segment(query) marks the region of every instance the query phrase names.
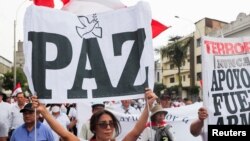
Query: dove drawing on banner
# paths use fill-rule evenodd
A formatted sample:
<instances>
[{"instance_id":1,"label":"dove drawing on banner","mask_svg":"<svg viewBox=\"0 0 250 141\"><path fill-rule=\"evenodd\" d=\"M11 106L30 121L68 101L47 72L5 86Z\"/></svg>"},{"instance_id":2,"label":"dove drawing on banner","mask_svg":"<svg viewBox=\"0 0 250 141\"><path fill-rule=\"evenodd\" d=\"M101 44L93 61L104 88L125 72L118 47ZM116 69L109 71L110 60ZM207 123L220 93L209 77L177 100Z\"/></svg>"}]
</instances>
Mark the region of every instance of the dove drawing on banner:
<instances>
[{"instance_id":1,"label":"dove drawing on banner","mask_svg":"<svg viewBox=\"0 0 250 141\"><path fill-rule=\"evenodd\" d=\"M96 14L93 14L93 19L91 21L87 18L89 17L83 16L78 16L79 21L80 21L83 26L84 27L81 27L77 26L76 29L78 34L81 38L85 37L86 39L86 35L88 35L87 38L90 38L95 36L96 37L102 38L102 29L103 28L99 27L99 22L96 16Z\"/></svg>"}]
</instances>

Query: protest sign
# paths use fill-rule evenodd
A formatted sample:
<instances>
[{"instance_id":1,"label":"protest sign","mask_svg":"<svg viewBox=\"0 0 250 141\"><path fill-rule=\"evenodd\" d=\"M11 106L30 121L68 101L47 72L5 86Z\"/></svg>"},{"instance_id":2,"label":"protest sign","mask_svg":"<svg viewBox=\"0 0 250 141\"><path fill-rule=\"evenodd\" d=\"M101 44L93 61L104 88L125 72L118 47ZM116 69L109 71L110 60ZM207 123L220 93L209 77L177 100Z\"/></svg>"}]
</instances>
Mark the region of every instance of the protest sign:
<instances>
[{"instance_id":1,"label":"protest sign","mask_svg":"<svg viewBox=\"0 0 250 141\"><path fill-rule=\"evenodd\" d=\"M250 84L250 37L234 38L220 38L204 37L202 43L202 66L203 92L205 105L208 109L208 125L249 125L250 121L250 96L249 92Z\"/></svg>"},{"instance_id":2,"label":"protest sign","mask_svg":"<svg viewBox=\"0 0 250 141\"><path fill-rule=\"evenodd\" d=\"M39 98L46 102L72 102L93 101L93 99L106 100L111 98L116 100L128 98L139 98L143 97L145 87L153 88L154 76L154 65L152 41L151 22L151 12L148 3L140 2L135 6L96 14L86 15L77 15L67 12L44 7L30 6L27 10L25 16L24 33L25 73L28 79L29 85L32 92L37 94Z\"/></svg>"}]
</instances>

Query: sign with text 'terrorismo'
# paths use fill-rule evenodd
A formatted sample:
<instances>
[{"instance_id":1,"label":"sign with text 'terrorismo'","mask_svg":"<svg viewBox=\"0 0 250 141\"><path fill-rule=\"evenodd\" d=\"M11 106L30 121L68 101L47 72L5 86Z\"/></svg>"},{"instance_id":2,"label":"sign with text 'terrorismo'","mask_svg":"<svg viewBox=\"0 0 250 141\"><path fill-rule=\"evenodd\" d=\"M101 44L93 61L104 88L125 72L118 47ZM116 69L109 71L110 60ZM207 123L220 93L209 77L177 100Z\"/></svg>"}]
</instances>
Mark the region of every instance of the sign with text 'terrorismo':
<instances>
[{"instance_id":1,"label":"sign with text 'terrorismo'","mask_svg":"<svg viewBox=\"0 0 250 141\"><path fill-rule=\"evenodd\" d=\"M202 43L203 43L202 54L202 59L203 87L204 102L206 102L205 106L208 107L209 116L208 117L208 124L213 125L249 125L250 121L250 37L234 38L220 38L204 37Z\"/></svg>"}]
</instances>

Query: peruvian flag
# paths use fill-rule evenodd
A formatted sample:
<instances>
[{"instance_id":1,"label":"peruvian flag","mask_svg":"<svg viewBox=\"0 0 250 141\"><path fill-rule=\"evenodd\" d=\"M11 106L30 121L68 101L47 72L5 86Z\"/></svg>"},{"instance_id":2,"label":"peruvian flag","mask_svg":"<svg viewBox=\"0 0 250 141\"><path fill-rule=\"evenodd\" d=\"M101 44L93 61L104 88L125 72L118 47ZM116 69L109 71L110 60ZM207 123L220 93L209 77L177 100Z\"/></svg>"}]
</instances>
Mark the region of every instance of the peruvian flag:
<instances>
[{"instance_id":1,"label":"peruvian flag","mask_svg":"<svg viewBox=\"0 0 250 141\"><path fill-rule=\"evenodd\" d=\"M57 0L59 1L55 0L34 0L34 4L38 6L44 6L54 8L56 3L57 3L61 2L64 6L66 4L71 0Z\"/></svg>"},{"instance_id":2,"label":"peruvian flag","mask_svg":"<svg viewBox=\"0 0 250 141\"><path fill-rule=\"evenodd\" d=\"M83 10L79 12L81 12L82 12L86 14L93 12L93 9L98 12L102 12L106 10L122 8L127 7L119 1L117 0L34 0L34 4L38 6L44 6L54 8L56 7L56 4L60 3L62 8L63 9L69 11L78 12L80 11L78 10ZM152 30L152 38L154 38L164 31L170 27L166 26L158 21L153 19L151 24ZM98 7L96 8L90 7L92 6L91 3L95 4ZM82 7L87 7L83 9ZM82 4L84 5L81 5Z\"/></svg>"},{"instance_id":3,"label":"peruvian flag","mask_svg":"<svg viewBox=\"0 0 250 141\"><path fill-rule=\"evenodd\" d=\"M15 89L13 91L12 95L13 97L17 95L18 93L22 93L21 84L18 82L16 85Z\"/></svg>"},{"instance_id":4,"label":"peruvian flag","mask_svg":"<svg viewBox=\"0 0 250 141\"><path fill-rule=\"evenodd\" d=\"M160 22L153 19L152 20L151 24L152 30L152 38L154 38L160 34L162 32L169 28L169 27L166 26L161 23Z\"/></svg>"}]
</instances>

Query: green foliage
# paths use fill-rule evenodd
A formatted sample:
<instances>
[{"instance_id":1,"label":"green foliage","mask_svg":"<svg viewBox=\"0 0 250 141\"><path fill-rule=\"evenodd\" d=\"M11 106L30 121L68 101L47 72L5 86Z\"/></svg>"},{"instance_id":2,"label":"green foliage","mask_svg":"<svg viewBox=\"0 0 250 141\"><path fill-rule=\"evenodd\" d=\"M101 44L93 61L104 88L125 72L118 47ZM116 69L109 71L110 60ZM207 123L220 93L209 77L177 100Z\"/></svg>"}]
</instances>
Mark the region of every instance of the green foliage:
<instances>
[{"instance_id":1,"label":"green foliage","mask_svg":"<svg viewBox=\"0 0 250 141\"><path fill-rule=\"evenodd\" d=\"M190 90L191 94L199 94L199 91L200 87L195 85L196 86L191 87Z\"/></svg>"},{"instance_id":2,"label":"green foliage","mask_svg":"<svg viewBox=\"0 0 250 141\"><path fill-rule=\"evenodd\" d=\"M177 36L171 38L170 41L174 41L173 42L169 44L165 47L161 49L161 55L165 57L169 58L170 62L174 64L178 69L178 74L179 88L178 92L180 96L181 94L182 88L182 82L180 72L181 74L181 68L182 64L185 60L187 57L187 52L189 48L191 41L192 43L193 37L189 37L182 40L181 37Z\"/></svg>"},{"instance_id":3,"label":"green foliage","mask_svg":"<svg viewBox=\"0 0 250 141\"><path fill-rule=\"evenodd\" d=\"M13 90L14 86L13 87L14 80L14 76L13 72L8 72L4 74L4 77L2 87L6 90ZM22 87L22 90L25 91L28 89L27 80L25 75L22 69L23 68L17 68L16 71L16 82L20 82Z\"/></svg>"},{"instance_id":4,"label":"green foliage","mask_svg":"<svg viewBox=\"0 0 250 141\"><path fill-rule=\"evenodd\" d=\"M175 85L168 88L168 89L170 93L176 92L177 94L179 86L177 85Z\"/></svg>"},{"instance_id":5,"label":"green foliage","mask_svg":"<svg viewBox=\"0 0 250 141\"><path fill-rule=\"evenodd\" d=\"M159 97L160 97L161 93L161 91L166 89L166 86L164 84L160 83L155 83L154 86L154 90L153 90L155 94Z\"/></svg>"}]
</instances>

